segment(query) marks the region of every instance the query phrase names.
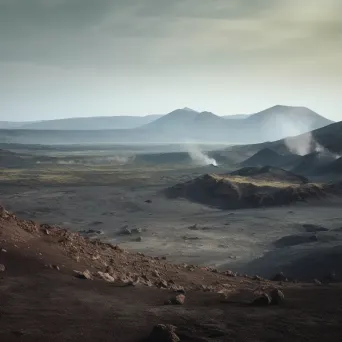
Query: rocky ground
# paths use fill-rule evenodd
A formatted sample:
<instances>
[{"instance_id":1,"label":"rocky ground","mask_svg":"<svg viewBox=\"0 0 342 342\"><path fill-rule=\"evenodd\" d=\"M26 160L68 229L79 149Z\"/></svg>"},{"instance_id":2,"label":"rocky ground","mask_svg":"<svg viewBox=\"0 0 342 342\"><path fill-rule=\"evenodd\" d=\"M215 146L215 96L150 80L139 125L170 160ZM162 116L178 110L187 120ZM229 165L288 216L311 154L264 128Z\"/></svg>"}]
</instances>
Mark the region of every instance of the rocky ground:
<instances>
[{"instance_id":1,"label":"rocky ground","mask_svg":"<svg viewBox=\"0 0 342 342\"><path fill-rule=\"evenodd\" d=\"M0 341L125 341L204 341L340 341L342 336L340 328L342 317L342 289L340 284L321 283L303 284L286 281L285 275L278 274L273 282L261 278L238 275L228 271L219 272L215 269L182 264L171 264L163 258L149 257L139 253L129 253L120 247L84 238L77 234L55 226L41 225L32 221L22 221L1 207L0 215Z\"/></svg>"}]
</instances>

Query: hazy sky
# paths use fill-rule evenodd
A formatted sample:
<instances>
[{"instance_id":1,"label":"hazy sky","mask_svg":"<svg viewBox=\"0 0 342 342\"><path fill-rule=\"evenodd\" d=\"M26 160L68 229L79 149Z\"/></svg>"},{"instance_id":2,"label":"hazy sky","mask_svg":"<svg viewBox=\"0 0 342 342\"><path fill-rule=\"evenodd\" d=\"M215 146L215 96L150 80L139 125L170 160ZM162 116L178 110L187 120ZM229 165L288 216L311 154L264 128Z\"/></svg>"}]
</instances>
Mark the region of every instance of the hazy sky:
<instances>
[{"instance_id":1,"label":"hazy sky","mask_svg":"<svg viewBox=\"0 0 342 342\"><path fill-rule=\"evenodd\" d=\"M141 115L166 113L176 108L187 106L199 110L208 110L220 115L256 112L276 104L301 105L306 106L333 120L342 120L342 0L0 0L0 120L28 120L101 115Z\"/></svg>"}]
</instances>

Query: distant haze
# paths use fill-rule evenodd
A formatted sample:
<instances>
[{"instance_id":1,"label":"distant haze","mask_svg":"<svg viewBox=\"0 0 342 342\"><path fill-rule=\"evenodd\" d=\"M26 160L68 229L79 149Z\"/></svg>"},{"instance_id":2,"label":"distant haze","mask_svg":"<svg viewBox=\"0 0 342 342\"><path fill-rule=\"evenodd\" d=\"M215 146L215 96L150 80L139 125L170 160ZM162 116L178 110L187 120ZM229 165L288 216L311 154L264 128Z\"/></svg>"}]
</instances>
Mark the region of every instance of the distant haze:
<instances>
[{"instance_id":1,"label":"distant haze","mask_svg":"<svg viewBox=\"0 0 342 342\"><path fill-rule=\"evenodd\" d=\"M28 121L75 117L161 114L187 106L199 111L210 111L219 115L244 114L254 113L277 104L308 107L333 121L342 120L340 94L342 87L342 27L341 22L342 0L171 0L123 1L119 0L0 0L0 121Z\"/></svg>"},{"instance_id":2,"label":"distant haze","mask_svg":"<svg viewBox=\"0 0 342 342\"><path fill-rule=\"evenodd\" d=\"M246 117L232 119L218 116L210 112L197 112L188 108L178 109L162 116L129 117L125 116L111 117L100 117L58 120L43 121L34 123L24 124L19 128L15 122L13 130L9 130L11 123L7 122L3 123L5 129L0 131L0 143L49 144L75 144L140 143L223 143L227 144L238 143L253 143L275 140L308 132L332 124L331 121L305 107L294 107L277 105ZM189 151L191 157L198 162L212 164L206 157L195 151Z\"/></svg>"}]
</instances>

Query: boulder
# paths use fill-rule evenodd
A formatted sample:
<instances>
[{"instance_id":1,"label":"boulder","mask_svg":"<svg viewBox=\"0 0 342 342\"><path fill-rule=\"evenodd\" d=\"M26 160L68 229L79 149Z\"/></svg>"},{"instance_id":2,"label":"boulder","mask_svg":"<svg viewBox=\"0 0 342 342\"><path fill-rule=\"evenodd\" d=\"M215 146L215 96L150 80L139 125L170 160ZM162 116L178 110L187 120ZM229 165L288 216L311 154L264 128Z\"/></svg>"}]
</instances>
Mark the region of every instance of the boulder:
<instances>
[{"instance_id":1,"label":"boulder","mask_svg":"<svg viewBox=\"0 0 342 342\"><path fill-rule=\"evenodd\" d=\"M271 298L271 304L274 305L279 305L283 303L285 299L284 293L278 289L273 289L270 294Z\"/></svg>"},{"instance_id":2,"label":"boulder","mask_svg":"<svg viewBox=\"0 0 342 342\"><path fill-rule=\"evenodd\" d=\"M179 294L171 298L164 303L167 305L183 305L185 301L185 295L183 294Z\"/></svg>"},{"instance_id":3,"label":"boulder","mask_svg":"<svg viewBox=\"0 0 342 342\"><path fill-rule=\"evenodd\" d=\"M93 279L91 272L89 270L85 270L84 272L77 271L75 270L76 275L75 276L80 279L84 279L91 280Z\"/></svg>"},{"instance_id":4,"label":"boulder","mask_svg":"<svg viewBox=\"0 0 342 342\"><path fill-rule=\"evenodd\" d=\"M267 293L263 293L260 297L256 298L251 304L251 305L256 306L267 306L271 304L271 298Z\"/></svg>"},{"instance_id":5,"label":"boulder","mask_svg":"<svg viewBox=\"0 0 342 342\"><path fill-rule=\"evenodd\" d=\"M104 280L108 282L115 282L116 278L112 275L108 274L110 273L102 272L98 271L98 275Z\"/></svg>"},{"instance_id":6,"label":"boulder","mask_svg":"<svg viewBox=\"0 0 342 342\"><path fill-rule=\"evenodd\" d=\"M176 327L172 325L169 325L159 324L154 327L147 340L147 342L179 342L180 338L175 334Z\"/></svg>"},{"instance_id":7,"label":"boulder","mask_svg":"<svg viewBox=\"0 0 342 342\"><path fill-rule=\"evenodd\" d=\"M162 279L156 283L156 286L159 288L164 288L164 289L168 288L168 284L167 281L166 281Z\"/></svg>"}]
</instances>

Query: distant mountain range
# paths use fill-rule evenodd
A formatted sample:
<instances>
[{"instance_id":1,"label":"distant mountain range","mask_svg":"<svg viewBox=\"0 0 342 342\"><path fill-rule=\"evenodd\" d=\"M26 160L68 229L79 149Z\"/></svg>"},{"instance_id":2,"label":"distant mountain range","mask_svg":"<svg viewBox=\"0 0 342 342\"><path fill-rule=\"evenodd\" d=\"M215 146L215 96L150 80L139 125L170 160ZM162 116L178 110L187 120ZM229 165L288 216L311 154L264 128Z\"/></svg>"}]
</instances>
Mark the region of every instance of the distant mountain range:
<instances>
[{"instance_id":1,"label":"distant mountain range","mask_svg":"<svg viewBox=\"0 0 342 342\"><path fill-rule=\"evenodd\" d=\"M247 114L236 114L234 115L226 115L222 116L223 118L228 119L245 119L249 117L251 115Z\"/></svg>"},{"instance_id":2,"label":"distant mountain range","mask_svg":"<svg viewBox=\"0 0 342 342\"><path fill-rule=\"evenodd\" d=\"M63 119L49 120L30 122L8 122L4 121L0 122L0 128L11 129L22 129L45 130L96 130L119 129L132 129L150 123L163 115L148 115L146 116L114 116L108 117L104 116L98 117L69 118Z\"/></svg>"},{"instance_id":3,"label":"distant mountain range","mask_svg":"<svg viewBox=\"0 0 342 342\"><path fill-rule=\"evenodd\" d=\"M188 108L178 109L165 115L151 115L143 117L127 116L79 118L43 121L27 123L9 130L11 123L7 123L6 129L0 131L0 142L44 144L56 144L109 143L163 142L168 143L200 142L251 143L276 140L289 136L296 135L329 125L333 122L306 108L283 106L278 105L255 114L232 116L218 116L210 112L197 112Z\"/></svg>"},{"instance_id":4,"label":"distant mountain range","mask_svg":"<svg viewBox=\"0 0 342 342\"><path fill-rule=\"evenodd\" d=\"M88 117L69 118L49 120L22 122L0 121L0 129L17 129L50 130L97 130L120 129L134 129L152 122L162 117L163 115L154 114L156 115L136 116L110 116ZM221 116L225 119L245 119L250 115L244 114L238 114L236 115L229 115ZM189 108L184 108L183 111L197 113L197 112Z\"/></svg>"}]
</instances>

